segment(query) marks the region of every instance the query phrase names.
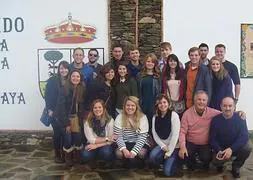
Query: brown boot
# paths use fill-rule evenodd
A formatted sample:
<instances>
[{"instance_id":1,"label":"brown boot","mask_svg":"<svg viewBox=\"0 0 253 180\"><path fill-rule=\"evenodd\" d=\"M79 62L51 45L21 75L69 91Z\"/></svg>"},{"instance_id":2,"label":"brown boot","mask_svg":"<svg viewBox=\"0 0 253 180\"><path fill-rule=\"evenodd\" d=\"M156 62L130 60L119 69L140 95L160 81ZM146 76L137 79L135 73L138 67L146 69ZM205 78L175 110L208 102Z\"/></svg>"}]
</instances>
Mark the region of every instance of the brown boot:
<instances>
[{"instance_id":1,"label":"brown boot","mask_svg":"<svg viewBox=\"0 0 253 180\"><path fill-rule=\"evenodd\" d=\"M63 150L63 149L60 150L61 158L61 159L64 164L65 160L65 154Z\"/></svg>"},{"instance_id":2,"label":"brown boot","mask_svg":"<svg viewBox=\"0 0 253 180\"><path fill-rule=\"evenodd\" d=\"M81 163L81 159L80 155L81 151L76 149L74 149L73 152L73 160L74 164L80 164Z\"/></svg>"},{"instance_id":3,"label":"brown boot","mask_svg":"<svg viewBox=\"0 0 253 180\"><path fill-rule=\"evenodd\" d=\"M65 156L65 164L68 166L73 166L73 151L67 152L66 151L64 152Z\"/></svg>"},{"instance_id":4,"label":"brown boot","mask_svg":"<svg viewBox=\"0 0 253 180\"><path fill-rule=\"evenodd\" d=\"M55 163L63 163L64 161L62 158L62 153L60 149L55 149L55 159L54 157Z\"/></svg>"}]
</instances>

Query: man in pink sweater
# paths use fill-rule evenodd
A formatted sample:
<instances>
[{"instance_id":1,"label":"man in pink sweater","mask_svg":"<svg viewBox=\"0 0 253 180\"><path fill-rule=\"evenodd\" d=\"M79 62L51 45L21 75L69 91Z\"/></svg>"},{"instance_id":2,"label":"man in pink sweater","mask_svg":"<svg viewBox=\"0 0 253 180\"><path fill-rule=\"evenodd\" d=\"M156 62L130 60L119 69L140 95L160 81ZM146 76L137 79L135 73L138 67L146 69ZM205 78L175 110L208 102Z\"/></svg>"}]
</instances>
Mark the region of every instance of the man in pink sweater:
<instances>
[{"instance_id":1,"label":"man in pink sweater","mask_svg":"<svg viewBox=\"0 0 253 180\"><path fill-rule=\"evenodd\" d=\"M204 91L200 90L195 93L194 100L194 105L190 108L184 113L181 121L181 125L179 137L179 142L180 146L179 157L185 160L186 165L191 169L194 169L194 165L196 165L196 161L195 154L198 155L203 164L203 168L208 168L212 157L211 154L211 149L209 143L209 134L210 124L213 117L221 113L221 112L212 108L207 107L208 99L208 94Z\"/></svg>"}]
</instances>

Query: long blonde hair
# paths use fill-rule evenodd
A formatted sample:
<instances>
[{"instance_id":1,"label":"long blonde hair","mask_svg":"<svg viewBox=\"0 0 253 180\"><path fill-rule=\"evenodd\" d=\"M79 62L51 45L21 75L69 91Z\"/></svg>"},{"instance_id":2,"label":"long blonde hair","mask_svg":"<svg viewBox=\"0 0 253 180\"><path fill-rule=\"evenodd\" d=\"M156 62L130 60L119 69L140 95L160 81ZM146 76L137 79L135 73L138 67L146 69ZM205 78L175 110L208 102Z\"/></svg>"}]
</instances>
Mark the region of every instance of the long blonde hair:
<instances>
[{"instance_id":1,"label":"long blonde hair","mask_svg":"<svg viewBox=\"0 0 253 180\"><path fill-rule=\"evenodd\" d=\"M126 128L133 128L134 130L138 130L140 126L140 120L144 115L141 110L139 103L139 98L138 98L134 96L127 96L124 100L122 115L122 125L123 129ZM126 112L125 106L126 106L127 101L129 101L133 102L136 106L136 110L134 114L134 118L131 120L133 120L132 122L134 123L130 123L129 120L129 118Z\"/></svg>"},{"instance_id":2,"label":"long blonde hair","mask_svg":"<svg viewBox=\"0 0 253 180\"><path fill-rule=\"evenodd\" d=\"M93 109L96 103L100 103L101 104L103 108L103 111L102 118L99 120L104 121L105 125L111 121L111 118L106 109L104 101L100 99L97 99L93 101L91 107L91 109L86 120L91 128L92 126L92 121L95 117L95 115L93 111Z\"/></svg>"},{"instance_id":3,"label":"long blonde hair","mask_svg":"<svg viewBox=\"0 0 253 180\"><path fill-rule=\"evenodd\" d=\"M212 71L212 62L215 60L219 62L220 64L220 70L217 72L213 72L213 74L218 78L216 79L223 80L228 74L228 73L226 69L225 69L221 59L219 57L215 56L213 56L210 60L210 68Z\"/></svg>"}]
</instances>

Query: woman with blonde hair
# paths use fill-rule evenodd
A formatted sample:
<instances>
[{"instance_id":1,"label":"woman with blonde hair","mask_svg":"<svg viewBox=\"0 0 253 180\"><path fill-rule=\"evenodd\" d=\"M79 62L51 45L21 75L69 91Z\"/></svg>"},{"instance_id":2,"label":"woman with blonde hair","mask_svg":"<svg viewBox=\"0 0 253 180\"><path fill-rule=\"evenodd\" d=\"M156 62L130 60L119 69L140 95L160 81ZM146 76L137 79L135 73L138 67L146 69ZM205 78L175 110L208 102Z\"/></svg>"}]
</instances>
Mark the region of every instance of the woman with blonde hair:
<instances>
[{"instance_id":1,"label":"woman with blonde hair","mask_svg":"<svg viewBox=\"0 0 253 180\"><path fill-rule=\"evenodd\" d=\"M124 163L127 168L132 167L137 167L135 168L143 167L144 163L144 159L146 156L149 148L148 141L148 134L149 126L147 118L142 112L139 105L139 99L133 96L129 96L125 98L123 106L123 111L117 117L115 121L114 128L114 133L117 137L117 140L116 140L118 148L116 151L117 158L122 159Z\"/></svg>"},{"instance_id":2,"label":"woman with blonde hair","mask_svg":"<svg viewBox=\"0 0 253 180\"><path fill-rule=\"evenodd\" d=\"M220 106L221 102L224 97L233 97L232 84L231 78L230 77L227 71L224 67L222 63L222 60L220 59L216 56L215 56L210 59L210 67L212 74L212 95L209 106L215 109L220 110L221 110Z\"/></svg>"},{"instance_id":3,"label":"woman with blonde hair","mask_svg":"<svg viewBox=\"0 0 253 180\"><path fill-rule=\"evenodd\" d=\"M159 70L157 57L152 53L150 53L145 56L142 69L140 73L137 78L139 92L139 96L141 103L140 103L143 113L147 116L149 123L149 127L151 131L152 123L152 119L154 112L154 106L157 95L161 93L161 81L160 70Z\"/></svg>"},{"instance_id":4,"label":"woman with blonde hair","mask_svg":"<svg viewBox=\"0 0 253 180\"><path fill-rule=\"evenodd\" d=\"M115 140L115 136L113 135L113 131L114 121L109 115L107 112L104 101L100 99L96 99L98 100L94 100L91 106L91 110L89 113L87 118L84 123L84 132L87 139L87 143L84 150L81 152L82 162L86 162L96 158L96 156L100 156L99 157L104 159L105 160L111 161L114 157L113 153L113 149L111 145Z\"/></svg>"}]
</instances>

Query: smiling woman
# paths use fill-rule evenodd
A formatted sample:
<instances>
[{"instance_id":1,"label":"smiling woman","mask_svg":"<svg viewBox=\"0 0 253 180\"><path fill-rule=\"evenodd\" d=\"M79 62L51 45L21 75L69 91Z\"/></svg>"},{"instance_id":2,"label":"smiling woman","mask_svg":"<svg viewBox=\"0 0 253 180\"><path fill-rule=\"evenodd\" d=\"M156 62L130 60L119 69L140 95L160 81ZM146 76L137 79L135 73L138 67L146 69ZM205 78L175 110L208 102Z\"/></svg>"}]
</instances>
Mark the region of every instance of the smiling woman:
<instances>
[{"instance_id":1,"label":"smiling woman","mask_svg":"<svg viewBox=\"0 0 253 180\"><path fill-rule=\"evenodd\" d=\"M81 152L82 162L84 163L94 159L98 156L103 159L109 161L113 160L113 149L111 145L115 140L116 138L113 133L113 129L114 121L109 115L106 110L105 104L103 100L99 99L95 100L94 100L91 106L91 111L90 111L88 116L84 123L84 132L87 139L87 144L85 145L85 149Z\"/></svg>"},{"instance_id":2,"label":"smiling woman","mask_svg":"<svg viewBox=\"0 0 253 180\"><path fill-rule=\"evenodd\" d=\"M148 141L148 132L149 126L147 118L141 111L139 104L139 99L133 96L129 96L124 99L123 109L122 113L118 115L115 121L114 130L115 135L117 135L117 140L116 140L118 148L116 151L117 158L122 159L124 164L127 168L134 167L138 168L144 166L144 159L146 156L149 148Z\"/></svg>"}]
</instances>

